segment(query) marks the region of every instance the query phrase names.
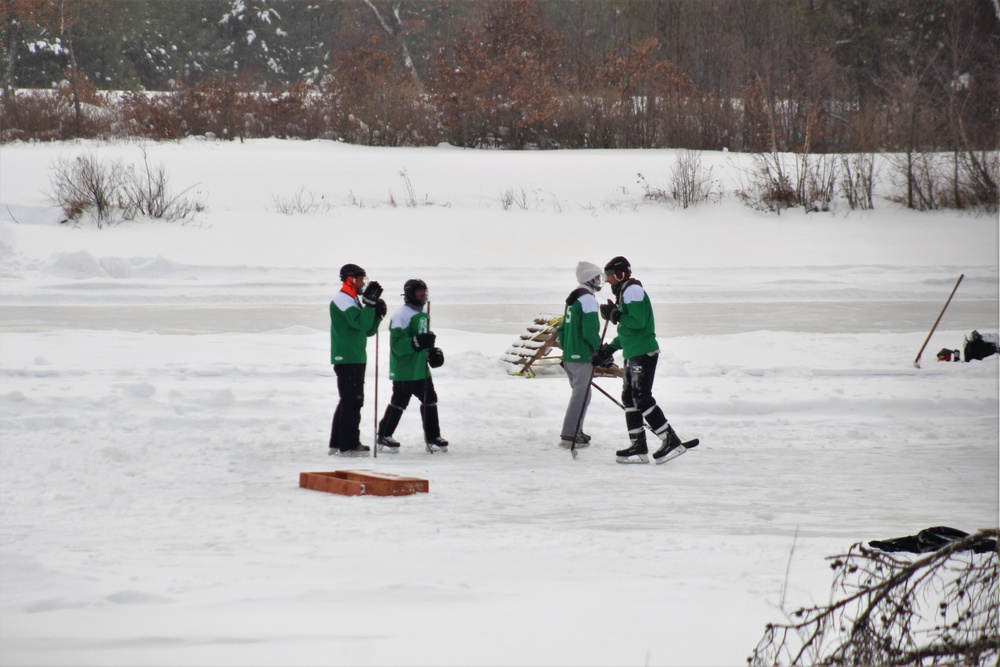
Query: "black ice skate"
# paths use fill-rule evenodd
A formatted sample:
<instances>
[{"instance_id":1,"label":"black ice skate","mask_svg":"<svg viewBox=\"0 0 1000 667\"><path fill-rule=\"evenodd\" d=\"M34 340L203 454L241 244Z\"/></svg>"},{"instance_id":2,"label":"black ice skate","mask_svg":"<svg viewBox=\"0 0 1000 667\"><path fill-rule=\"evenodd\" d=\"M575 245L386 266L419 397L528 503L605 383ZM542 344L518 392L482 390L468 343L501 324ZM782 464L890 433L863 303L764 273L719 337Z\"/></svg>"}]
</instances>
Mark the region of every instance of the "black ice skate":
<instances>
[{"instance_id":1,"label":"black ice skate","mask_svg":"<svg viewBox=\"0 0 1000 667\"><path fill-rule=\"evenodd\" d=\"M648 463L648 449L645 441L635 441L630 447L616 452L616 461L619 463Z\"/></svg>"},{"instance_id":2,"label":"black ice skate","mask_svg":"<svg viewBox=\"0 0 1000 667\"><path fill-rule=\"evenodd\" d=\"M371 449L367 446L362 444L358 444L353 447L346 449L330 448L327 454L345 457L364 457L369 456Z\"/></svg>"},{"instance_id":3,"label":"black ice skate","mask_svg":"<svg viewBox=\"0 0 1000 667\"><path fill-rule=\"evenodd\" d=\"M588 434L580 433L575 437L575 448L578 449L590 446L591 438ZM574 447L574 438L570 438L565 436L560 436L560 447L567 449L570 449Z\"/></svg>"},{"instance_id":4,"label":"black ice skate","mask_svg":"<svg viewBox=\"0 0 1000 667\"><path fill-rule=\"evenodd\" d=\"M426 442L426 448L428 453L447 453L448 449L448 441L439 436Z\"/></svg>"},{"instance_id":5,"label":"black ice skate","mask_svg":"<svg viewBox=\"0 0 1000 667\"><path fill-rule=\"evenodd\" d=\"M656 464L662 464L674 459L684 454L687 450L696 446L699 444L699 440L695 439L685 442L680 439L673 430L669 423L663 435L663 443L659 449L654 453L653 457Z\"/></svg>"},{"instance_id":6,"label":"black ice skate","mask_svg":"<svg viewBox=\"0 0 1000 667\"><path fill-rule=\"evenodd\" d=\"M379 436L377 439L377 451L387 453L394 454L400 452L400 443L391 436Z\"/></svg>"}]
</instances>

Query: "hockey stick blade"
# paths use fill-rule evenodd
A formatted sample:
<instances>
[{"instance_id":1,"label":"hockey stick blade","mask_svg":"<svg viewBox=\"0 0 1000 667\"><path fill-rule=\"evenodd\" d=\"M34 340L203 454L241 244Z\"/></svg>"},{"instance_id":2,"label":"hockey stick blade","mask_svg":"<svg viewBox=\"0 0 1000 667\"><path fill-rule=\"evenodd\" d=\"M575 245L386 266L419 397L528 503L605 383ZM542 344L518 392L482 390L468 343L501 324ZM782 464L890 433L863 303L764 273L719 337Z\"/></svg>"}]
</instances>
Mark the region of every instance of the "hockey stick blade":
<instances>
[{"instance_id":1,"label":"hockey stick blade","mask_svg":"<svg viewBox=\"0 0 1000 667\"><path fill-rule=\"evenodd\" d=\"M696 438L682 443L682 445L685 450L690 449L697 447L700 443L700 439Z\"/></svg>"}]
</instances>

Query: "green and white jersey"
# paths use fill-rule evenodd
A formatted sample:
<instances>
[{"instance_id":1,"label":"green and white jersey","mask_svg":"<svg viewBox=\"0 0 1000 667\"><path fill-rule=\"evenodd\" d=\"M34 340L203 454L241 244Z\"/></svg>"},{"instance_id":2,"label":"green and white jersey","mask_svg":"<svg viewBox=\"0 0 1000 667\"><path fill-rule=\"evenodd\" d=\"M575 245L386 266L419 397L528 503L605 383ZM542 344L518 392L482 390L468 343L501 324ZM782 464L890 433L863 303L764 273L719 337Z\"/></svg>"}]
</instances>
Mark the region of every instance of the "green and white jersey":
<instances>
[{"instance_id":1,"label":"green and white jersey","mask_svg":"<svg viewBox=\"0 0 1000 667\"><path fill-rule=\"evenodd\" d=\"M341 290L330 303L331 330L331 361L332 365L367 363L366 347L368 338L376 333L381 319L376 318L374 308L361 308L355 298Z\"/></svg>"},{"instance_id":2,"label":"green and white jersey","mask_svg":"<svg viewBox=\"0 0 1000 667\"><path fill-rule=\"evenodd\" d=\"M629 281L621 292L618 301L618 307L621 312L621 318L617 326L617 336L609 343L613 349L622 349L624 358L629 359L659 350L656 339L654 318L650 300L641 284L637 281Z\"/></svg>"},{"instance_id":3,"label":"green and white jersey","mask_svg":"<svg viewBox=\"0 0 1000 667\"><path fill-rule=\"evenodd\" d=\"M557 331L558 340L563 351L563 362L589 362L592 355L600 344L600 322L598 314L598 303L593 293L586 291L570 303L565 304L563 320Z\"/></svg>"},{"instance_id":4,"label":"green and white jersey","mask_svg":"<svg viewBox=\"0 0 1000 667\"><path fill-rule=\"evenodd\" d=\"M394 381L402 381L419 380L428 377L427 350L415 351L412 344L413 337L420 333L427 333L429 324L427 314L420 309L407 304L402 306L393 314L389 324L390 338L390 379Z\"/></svg>"}]
</instances>

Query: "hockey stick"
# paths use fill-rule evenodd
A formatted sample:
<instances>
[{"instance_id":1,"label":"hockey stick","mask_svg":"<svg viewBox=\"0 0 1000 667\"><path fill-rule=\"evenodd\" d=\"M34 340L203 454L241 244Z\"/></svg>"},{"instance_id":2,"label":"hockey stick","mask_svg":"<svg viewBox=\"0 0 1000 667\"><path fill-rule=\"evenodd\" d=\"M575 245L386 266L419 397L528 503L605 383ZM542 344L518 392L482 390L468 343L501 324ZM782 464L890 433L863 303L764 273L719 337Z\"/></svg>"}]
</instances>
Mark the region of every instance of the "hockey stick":
<instances>
[{"instance_id":1,"label":"hockey stick","mask_svg":"<svg viewBox=\"0 0 1000 667\"><path fill-rule=\"evenodd\" d=\"M425 354L425 364L427 376L425 380L423 401L423 405L426 409L426 405L428 390L428 381L431 377L431 367L430 367L428 355ZM429 298L426 303L427 313L427 331L431 332L431 303Z\"/></svg>"},{"instance_id":2,"label":"hockey stick","mask_svg":"<svg viewBox=\"0 0 1000 667\"><path fill-rule=\"evenodd\" d=\"M616 399L604 389L595 383L591 379L591 386L596 389L603 394L622 410L625 410L625 408L621 402Z\"/></svg>"},{"instance_id":3,"label":"hockey stick","mask_svg":"<svg viewBox=\"0 0 1000 667\"><path fill-rule=\"evenodd\" d=\"M572 437L571 448L570 447L572 458L575 460L577 456L576 440L577 434L581 432L581 428L584 414L587 406L587 402L590 394L590 388L593 384L594 375L596 371L596 367L591 362L591 367L588 382L588 386L580 411L575 430ZM610 320L605 320L601 335L600 344L603 346L608 326Z\"/></svg>"},{"instance_id":4,"label":"hockey stick","mask_svg":"<svg viewBox=\"0 0 1000 667\"><path fill-rule=\"evenodd\" d=\"M429 359L429 355L425 350L425 366L427 375L425 379L423 399L421 409L425 412L422 414L427 415L427 404L428 392L431 381L432 375ZM426 303L427 313L427 331L431 332L431 303L429 298ZM426 444L428 453L432 453L428 445Z\"/></svg>"},{"instance_id":5,"label":"hockey stick","mask_svg":"<svg viewBox=\"0 0 1000 667\"><path fill-rule=\"evenodd\" d=\"M380 334L377 328L376 330L375 361L374 401L373 446L373 458L377 458L378 448L378 401L379 356L379 348Z\"/></svg>"},{"instance_id":6,"label":"hockey stick","mask_svg":"<svg viewBox=\"0 0 1000 667\"><path fill-rule=\"evenodd\" d=\"M920 367L919 363L924 350L939 323L958 288L965 274L961 274L956 283L949 297L933 325L919 352L914 361L914 367L919 369Z\"/></svg>"}]
</instances>

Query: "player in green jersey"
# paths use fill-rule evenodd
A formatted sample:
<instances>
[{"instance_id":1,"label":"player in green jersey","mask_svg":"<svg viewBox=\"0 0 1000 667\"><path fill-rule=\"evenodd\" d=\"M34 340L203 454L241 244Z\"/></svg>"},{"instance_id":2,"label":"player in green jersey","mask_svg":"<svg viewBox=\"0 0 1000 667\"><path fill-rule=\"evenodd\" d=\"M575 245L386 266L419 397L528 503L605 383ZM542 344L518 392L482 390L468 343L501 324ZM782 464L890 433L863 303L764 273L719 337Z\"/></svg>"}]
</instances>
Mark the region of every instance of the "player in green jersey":
<instances>
[{"instance_id":1,"label":"player in green jersey","mask_svg":"<svg viewBox=\"0 0 1000 667\"><path fill-rule=\"evenodd\" d=\"M428 301L428 289L424 280L410 279L404 285L404 304L393 315L390 321L390 378L393 384L392 396L378 427L377 442L378 452L397 453L401 444L392 437L411 398L415 395L421 403L420 411L422 419L426 448L429 453L448 452L448 442L441 437L436 394L430 369L441 366L444 361L443 352L435 346L436 336L429 328L429 315L423 310Z\"/></svg>"},{"instance_id":2,"label":"player in green jersey","mask_svg":"<svg viewBox=\"0 0 1000 667\"><path fill-rule=\"evenodd\" d=\"M590 384L594 370L591 358L601 342L598 304L595 295L603 286L602 271L596 264L580 261L576 270L578 286L566 299L563 320L557 330L558 338L562 351L562 364L571 385L571 397L565 413L561 432L560 447L568 448L579 448L589 446L590 436L582 431L591 397Z\"/></svg>"},{"instance_id":3,"label":"player in green jersey","mask_svg":"<svg viewBox=\"0 0 1000 667\"><path fill-rule=\"evenodd\" d=\"M368 282L365 270L355 264L346 264L341 269L342 288L330 303L331 333L331 359L337 379L339 401L334 414L328 453L343 456L367 456L371 448L360 443L360 429L361 409L364 403L364 382L367 359L367 338L376 334L379 325L387 311L386 303L380 298L382 289L377 281Z\"/></svg>"},{"instance_id":4,"label":"player in green jersey","mask_svg":"<svg viewBox=\"0 0 1000 667\"><path fill-rule=\"evenodd\" d=\"M617 336L609 343L604 343L595 353L591 361L598 366L609 366L616 350L622 350L625 361L622 399L631 446L616 453L618 463L648 463L648 451L643 419L663 443L653 456L655 463L666 462L684 451L683 443L671 427L652 394L652 389L659 351L651 302L641 283L632 277L631 265L625 257L619 256L612 259L605 267L605 276L617 300L610 301L600 307L602 317L617 325Z\"/></svg>"}]
</instances>

